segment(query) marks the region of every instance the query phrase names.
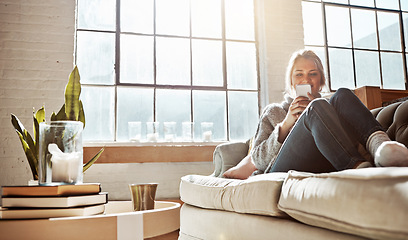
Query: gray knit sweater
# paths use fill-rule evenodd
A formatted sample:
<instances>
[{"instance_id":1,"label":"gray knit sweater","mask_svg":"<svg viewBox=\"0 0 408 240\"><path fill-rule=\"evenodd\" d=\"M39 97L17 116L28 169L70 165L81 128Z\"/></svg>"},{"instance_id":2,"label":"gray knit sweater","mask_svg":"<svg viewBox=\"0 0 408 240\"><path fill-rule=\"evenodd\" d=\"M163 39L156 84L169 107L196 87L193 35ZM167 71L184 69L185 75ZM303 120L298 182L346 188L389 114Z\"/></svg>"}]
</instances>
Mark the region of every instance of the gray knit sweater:
<instances>
[{"instance_id":1,"label":"gray knit sweater","mask_svg":"<svg viewBox=\"0 0 408 240\"><path fill-rule=\"evenodd\" d=\"M258 174L268 172L275 160L282 145L278 140L279 133L279 129L278 125L282 123L286 116L290 105L293 100L289 95L285 95L284 98L285 100L281 103L274 103L267 106L264 110L261 116L255 136L254 135L253 146L251 152L251 156L254 163L258 170L253 174Z\"/></svg>"}]
</instances>

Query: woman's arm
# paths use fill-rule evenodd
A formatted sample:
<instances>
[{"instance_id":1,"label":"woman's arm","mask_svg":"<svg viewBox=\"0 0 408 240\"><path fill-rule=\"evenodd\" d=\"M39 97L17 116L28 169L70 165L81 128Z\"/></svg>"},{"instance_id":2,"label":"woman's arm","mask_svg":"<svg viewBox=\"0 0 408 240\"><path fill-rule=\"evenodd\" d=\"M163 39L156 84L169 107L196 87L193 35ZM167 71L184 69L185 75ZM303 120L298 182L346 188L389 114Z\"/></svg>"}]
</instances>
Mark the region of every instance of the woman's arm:
<instances>
[{"instance_id":1,"label":"woman's arm","mask_svg":"<svg viewBox=\"0 0 408 240\"><path fill-rule=\"evenodd\" d=\"M284 120L278 125L280 129L279 131L278 142L283 143L292 128L302 113L306 108L310 102L309 98L313 96L310 95L308 99L307 97L296 97L290 105L288 111Z\"/></svg>"},{"instance_id":2,"label":"woman's arm","mask_svg":"<svg viewBox=\"0 0 408 240\"><path fill-rule=\"evenodd\" d=\"M309 96L309 98L303 97L298 97L290 103L288 110L285 110L282 105L274 104L269 105L262 114L254 140L253 147L251 154L252 160L258 170L263 173L274 162L283 143L287 136L301 114L306 108L313 96Z\"/></svg>"},{"instance_id":3,"label":"woman's arm","mask_svg":"<svg viewBox=\"0 0 408 240\"><path fill-rule=\"evenodd\" d=\"M286 115L286 111L280 105L276 104L271 105L267 106L261 117L259 122L257 131L254 138L253 144L253 148L251 154L252 160L258 170L263 173L271 162L275 159L280 148L282 144L278 140L280 129L281 128L277 125L282 122Z\"/></svg>"}]
</instances>

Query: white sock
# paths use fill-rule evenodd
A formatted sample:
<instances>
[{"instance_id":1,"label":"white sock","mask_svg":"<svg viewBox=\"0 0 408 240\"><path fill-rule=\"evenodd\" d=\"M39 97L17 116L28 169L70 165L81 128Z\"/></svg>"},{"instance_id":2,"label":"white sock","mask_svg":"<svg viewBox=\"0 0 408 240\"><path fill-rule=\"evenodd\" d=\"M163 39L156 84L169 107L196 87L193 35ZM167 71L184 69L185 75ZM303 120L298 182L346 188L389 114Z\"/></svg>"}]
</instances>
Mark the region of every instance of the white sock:
<instances>
[{"instance_id":1,"label":"white sock","mask_svg":"<svg viewBox=\"0 0 408 240\"><path fill-rule=\"evenodd\" d=\"M395 141L386 141L381 144L378 148L374 157L375 165L381 167L408 167L408 149L405 145Z\"/></svg>"}]
</instances>

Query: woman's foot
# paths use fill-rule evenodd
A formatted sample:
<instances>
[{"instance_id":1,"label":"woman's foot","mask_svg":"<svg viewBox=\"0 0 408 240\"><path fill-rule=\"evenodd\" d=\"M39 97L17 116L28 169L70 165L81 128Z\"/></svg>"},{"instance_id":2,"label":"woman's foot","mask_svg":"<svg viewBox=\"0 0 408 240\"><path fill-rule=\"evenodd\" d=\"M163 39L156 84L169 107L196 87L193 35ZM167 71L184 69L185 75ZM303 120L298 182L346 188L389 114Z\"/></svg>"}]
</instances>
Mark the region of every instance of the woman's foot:
<instances>
[{"instance_id":1,"label":"woman's foot","mask_svg":"<svg viewBox=\"0 0 408 240\"><path fill-rule=\"evenodd\" d=\"M365 162L361 162L356 165L355 169L365 168L374 167L374 166L371 162L367 161L363 161Z\"/></svg>"},{"instance_id":2,"label":"woman's foot","mask_svg":"<svg viewBox=\"0 0 408 240\"><path fill-rule=\"evenodd\" d=\"M385 141L376 150L374 158L376 167L377 166L384 167L390 167L394 166L403 167L408 167L408 148L404 145L398 142L394 141Z\"/></svg>"},{"instance_id":3,"label":"woman's foot","mask_svg":"<svg viewBox=\"0 0 408 240\"><path fill-rule=\"evenodd\" d=\"M227 170L223 175L224 177L229 178L239 179L243 180L249 178L247 177L251 176L254 171L257 170L254 164L251 159L250 154L243 159L241 160L239 164Z\"/></svg>"}]
</instances>

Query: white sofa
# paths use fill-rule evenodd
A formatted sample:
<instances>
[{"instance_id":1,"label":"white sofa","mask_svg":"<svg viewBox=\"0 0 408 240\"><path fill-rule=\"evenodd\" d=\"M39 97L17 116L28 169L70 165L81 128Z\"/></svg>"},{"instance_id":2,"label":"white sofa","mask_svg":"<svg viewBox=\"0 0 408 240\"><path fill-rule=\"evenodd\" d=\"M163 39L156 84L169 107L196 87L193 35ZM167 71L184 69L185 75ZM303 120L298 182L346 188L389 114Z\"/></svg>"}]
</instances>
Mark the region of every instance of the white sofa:
<instances>
[{"instance_id":1,"label":"white sofa","mask_svg":"<svg viewBox=\"0 0 408 240\"><path fill-rule=\"evenodd\" d=\"M228 179L222 177L222 173L239 162L248 152L248 143L227 143L217 146L214 156L215 171L211 176L191 175L184 176L181 180L180 191L181 200L185 202L181 210L180 240L189 239L323 239L408 239L408 167L398 167L353 169L337 172L320 174L292 171L285 173L272 173L253 176L246 180ZM407 145L408 141L408 101L402 103L397 103L383 109L372 111L380 123L391 131L390 135Z\"/></svg>"}]
</instances>

